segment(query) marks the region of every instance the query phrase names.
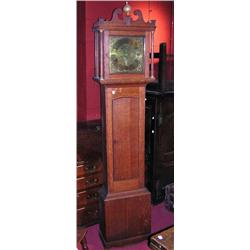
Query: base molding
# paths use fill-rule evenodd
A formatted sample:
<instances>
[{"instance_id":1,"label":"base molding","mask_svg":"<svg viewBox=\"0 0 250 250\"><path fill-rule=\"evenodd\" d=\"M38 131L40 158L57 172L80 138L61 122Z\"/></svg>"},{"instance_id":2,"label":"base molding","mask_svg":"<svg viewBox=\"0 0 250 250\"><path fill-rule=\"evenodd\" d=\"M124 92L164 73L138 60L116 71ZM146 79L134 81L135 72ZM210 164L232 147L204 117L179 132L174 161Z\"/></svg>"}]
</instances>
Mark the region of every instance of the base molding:
<instances>
[{"instance_id":1,"label":"base molding","mask_svg":"<svg viewBox=\"0 0 250 250\"><path fill-rule=\"evenodd\" d=\"M143 241L144 240L148 239L150 233L144 234L145 235L140 235L124 239L111 241L107 242L104 238L104 237L101 231L99 231L99 235L103 244L106 250L112 247L117 247L121 246L128 245Z\"/></svg>"}]
</instances>

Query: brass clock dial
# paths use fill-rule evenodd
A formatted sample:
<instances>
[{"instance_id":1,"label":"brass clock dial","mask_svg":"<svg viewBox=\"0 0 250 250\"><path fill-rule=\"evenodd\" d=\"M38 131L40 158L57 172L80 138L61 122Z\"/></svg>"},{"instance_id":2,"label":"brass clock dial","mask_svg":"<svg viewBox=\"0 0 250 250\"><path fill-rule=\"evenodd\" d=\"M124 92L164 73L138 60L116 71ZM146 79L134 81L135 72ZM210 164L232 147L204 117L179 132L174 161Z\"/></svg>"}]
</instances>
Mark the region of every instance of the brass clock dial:
<instances>
[{"instance_id":1,"label":"brass clock dial","mask_svg":"<svg viewBox=\"0 0 250 250\"><path fill-rule=\"evenodd\" d=\"M144 36L110 36L109 46L110 58L110 74L125 73L144 73Z\"/></svg>"}]
</instances>

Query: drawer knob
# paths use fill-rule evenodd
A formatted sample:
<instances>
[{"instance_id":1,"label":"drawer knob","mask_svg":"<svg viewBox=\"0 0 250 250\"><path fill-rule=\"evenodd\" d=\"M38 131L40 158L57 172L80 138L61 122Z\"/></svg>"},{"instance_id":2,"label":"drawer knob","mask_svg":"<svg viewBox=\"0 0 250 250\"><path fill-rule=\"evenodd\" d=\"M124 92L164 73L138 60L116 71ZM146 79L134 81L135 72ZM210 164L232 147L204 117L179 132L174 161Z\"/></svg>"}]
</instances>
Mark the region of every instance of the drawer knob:
<instances>
[{"instance_id":1,"label":"drawer knob","mask_svg":"<svg viewBox=\"0 0 250 250\"><path fill-rule=\"evenodd\" d=\"M98 178L93 178L95 179L86 180L86 184L98 183L96 182L98 182Z\"/></svg>"},{"instance_id":2,"label":"drawer knob","mask_svg":"<svg viewBox=\"0 0 250 250\"><path fill-rule=\"evenodd\" d=\"M89 215L93 215L98 213L100 211L98 209L94 210L85 212Z\"/></svg>"},{"instance_id":3,"label":"drawer knob","mask_svg":"<svg viewBox=\"0 0 250 250\"><path fill-rule=\"evenodd\" d=\"M85 170L95 170L97 168L96 165L92 165L94 166L87 166L86 165Z\"/></svg>"},{"instance_id":4,"label":"drawer knob","mask_svg":"<svg viewBox=\"0 0 250 250\"><path fill-rule=\"evenodd\" d=\"M99 195L98 196L98 192L96 192L89 194L87 197L87 199L93 199L93 200L97 199Z\"/></svg>"}]
</instances>

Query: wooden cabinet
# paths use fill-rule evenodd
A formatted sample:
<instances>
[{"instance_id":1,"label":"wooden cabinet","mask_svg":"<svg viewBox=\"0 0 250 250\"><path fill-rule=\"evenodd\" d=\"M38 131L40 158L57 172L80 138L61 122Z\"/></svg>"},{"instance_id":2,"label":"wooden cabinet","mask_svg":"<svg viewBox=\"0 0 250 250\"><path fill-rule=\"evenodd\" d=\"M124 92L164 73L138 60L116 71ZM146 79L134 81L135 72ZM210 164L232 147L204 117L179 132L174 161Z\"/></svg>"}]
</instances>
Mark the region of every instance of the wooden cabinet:
<instances>
[{"instance_id":1,"label":"wooden cabinet","mask_svg":"<svg viewBox=\"0 0 250 250\"><path fill-rule=\"evenodd\" d=\"M147 85L146 94L146 108L145 117L146 115L145 124L146 128L145 135L146 141L145 145L146 167L147 165L146 185L151 192L152 203L156 204L163 201L165 194L164 187L169 184L174 182L174 85L173 74L168 74L173 71L173 55L167 55L166 50L166 43L160 43L159 53L154 54L155 57L159 58L158 69L158 81Z\"/></svg>"},{"instance_id":2,"label":"wooden cabinet","mask_svg":"<svg viewBox=\"0 0 250 250\"><path fill-rule=\"evenodd\" d=\"M145 147L147 171L146 185L151 192L153 205L163 201L165 193L164 188L166 185L174 182L174 91L147 90L146 95L146 131L145 135L146 141Z\"/></svg>"},{"instance_id":3,"label":"wooden cabinet","mask_svg":"<svg viewBox=\"0 0 250 250\"><path fill-rule=\"evenodd\" d=\"M77 226L85 226L100 222L99 221L99 190L103 182L103 165L101 157L101 132L100 121L96 122L87 122L80 125L82 126L78 126L77 143L77 210Z\"/></svg>"}]
</instances>

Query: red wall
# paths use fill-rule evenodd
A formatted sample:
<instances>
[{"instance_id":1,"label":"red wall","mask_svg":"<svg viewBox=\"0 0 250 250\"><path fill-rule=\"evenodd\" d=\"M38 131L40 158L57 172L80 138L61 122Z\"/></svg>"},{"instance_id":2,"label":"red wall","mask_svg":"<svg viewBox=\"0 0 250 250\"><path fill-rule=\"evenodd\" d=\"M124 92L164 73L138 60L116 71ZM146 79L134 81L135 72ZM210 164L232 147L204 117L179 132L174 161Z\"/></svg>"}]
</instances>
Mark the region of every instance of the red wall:
<instances>
[{"instance_id":1,"label":"red wall","mask_svg":"<svg viewBox=\"0 0 250 250\"><path fill-rule=\"evenodd\" d=\"M86 114L87 114L86 103L86 75L84 66L86 65L85 49L85 2L79 2L81 1L77 2L77 120L79 121L83 121L87 119Z\"/></svg>"},{"instance_id":2,"label":"red wall","mask_svg":"<svg viewBox=\"0 0 250 250\"><path fill-rule=\"evenodd\" d=\"M92 1L77 2L77 65L78 63L77 72L77 117L78 121L92 120L100 118L100 92L99 85L95 82L92 79L94 72L94 35L92 31L92 27L99 17L102 17L109 20L111 17L114 9L123 7L125 2L123 1L108 1L106 2ZM145 21L148 21L149 17L156 20L155 43L154 48L155 52L158 52L160 43L165 42L167 43L167 53L173 53L171 42L171 25L173 18L173 2L162 1L160 2L143 2L131 1L128 3L132 6L132 10L139 9L141 10Z\"/></svg>"}]
</instances>

